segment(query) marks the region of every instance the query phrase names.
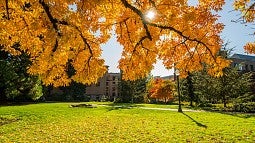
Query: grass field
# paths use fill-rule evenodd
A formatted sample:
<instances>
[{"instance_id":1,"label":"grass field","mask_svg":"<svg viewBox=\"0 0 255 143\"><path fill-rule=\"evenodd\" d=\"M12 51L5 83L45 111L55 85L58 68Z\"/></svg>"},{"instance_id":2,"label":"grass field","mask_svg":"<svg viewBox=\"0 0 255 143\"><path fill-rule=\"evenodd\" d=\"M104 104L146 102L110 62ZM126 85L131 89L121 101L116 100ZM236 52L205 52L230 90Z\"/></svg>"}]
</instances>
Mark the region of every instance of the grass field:
<instances>
[{"instance_id":1,"label":"grass field","mask_svg":"<svg viewBox=\"0 0 255 143\"><path fill-rule=\"evenodd\" d=\"M108 106L97 106L97 108L81 108L83 107L73 108L69 107L71 103L43 103L39 104L34 104L18 106L4 106L0 107L0 142L72 142L130 142L160 142L219 142L255 142L255 115L233 114L228 114L208 112L189 112L179 113L175 111L148 110L137 108L119 108ZM152 107L172 108L171 106L155 105L148 105L140 104L134 106L137 107L143 106ZM125 104L125 106L130 106L129 104Z\"/></svg>"}]
</instances>

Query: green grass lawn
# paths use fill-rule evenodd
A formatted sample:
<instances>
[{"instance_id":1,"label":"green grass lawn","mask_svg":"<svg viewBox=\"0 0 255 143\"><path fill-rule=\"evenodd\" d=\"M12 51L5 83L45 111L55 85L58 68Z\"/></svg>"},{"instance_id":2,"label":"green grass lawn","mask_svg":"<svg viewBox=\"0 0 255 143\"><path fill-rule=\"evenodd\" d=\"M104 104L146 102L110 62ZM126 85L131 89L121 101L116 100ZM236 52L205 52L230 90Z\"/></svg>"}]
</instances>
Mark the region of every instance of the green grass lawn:
<instances>
[{"instance_id":1,"label":"green grass lawn","mask_svg":"<svg viewBox=\"0 0 255 143\"><path fill-rule=\"evenodd\" d=\"M72 142L130 142L160 142L219 142L255 142L255 115L233 114L228 114L208 112L185 112L184 114L172 111L148 110L136 108L118 108L106 106L99 106L96 108L71 108L68 106L72 103L43 103L39 104L35 104L19 106L4 106L0 107L0 142ZM147 106L143 104L139 104L139 106ZM157 107L153 105L146 105L148 106ZM169 105L167 107L171 108Z\"/></svg>"}]
</instances>

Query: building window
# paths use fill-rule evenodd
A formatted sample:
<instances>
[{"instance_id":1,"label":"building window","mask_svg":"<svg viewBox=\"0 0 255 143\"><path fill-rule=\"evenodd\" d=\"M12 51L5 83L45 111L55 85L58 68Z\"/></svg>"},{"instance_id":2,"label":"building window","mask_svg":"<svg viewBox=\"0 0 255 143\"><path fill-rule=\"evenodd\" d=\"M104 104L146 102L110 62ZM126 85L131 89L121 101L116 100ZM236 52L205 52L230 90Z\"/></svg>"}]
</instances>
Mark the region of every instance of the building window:
<instances>
[{"instance_id":1,"label":"building window","mask_svg":"<svg viewBox=\"0 0 255 143\"><path fill-rule=\"evenodd\" d=\"M248 71L249 69L248 70L248 65L246 63L245 68L245 70Z\"/></svg>"},{"instance_id":2,"label":"building window","mask_svg":"<svg viewBox=\"0 0 255 143\"><path fill-rule=\"evenodd\" d=\"M115 80L115 76L112 77L113 81Z\"/></svg>"},{"instance_id":3,"label":"building window","mask_svg":"<svg viewBox=\"0 0 255 143\"><path fill-rule=\"evenodd\" d=\"M110 79L110 75L108 75L107 78L108 82Z\"/></svg>"},{"instance_id":4,"label":"building window","mask_svg":"<svg viewBox=\"0 0 255 143\"><path fill-rule=\"evenodd\" d=\"M96 86L100 86L100 82L99 81L96 85Z\"/></svg>"},{"instance_id":5,"label":"building window","mask_svg":"<svg viewBox=\"0 0 255 143\"><path fill-rule=\"evenodd\" d=\"M110 85L109 84L108 80L106 83L106 86Z\"/></svg>"},{"instance_id":6,"label":"building window","mask_svg":"<svg viewBox=\"0 0 255 143\"><path fill-rule=\"evenodd\" d=\"M250 65L250 70L253 71L254 71L254 69L253 65Z\"/></svg>"},{"instance_id":7,"label":"building window","mask_svg":"<svg viewBox=\"0 0 255 143\"><path fill-rule=\"evenodd\" d=\"M112 91L115 91L117 89L114 87L112 87Z\"/></svg>"},{"instance_id":8,"label":"building window","mask_svg":"<svg viewBox=\"0 0 255 143\"><path fill-rule=\"evenodd\" d=\"M114 85L115 85L115 82L111 83Z\"/></svg>"},{"instance_id":9,"label":"building window","mask_svg":"<svg viewBox=\"0 0 255 143\"><path fill-rule=\"evenodd\" d=\"M241 64L239 64L239 69L240 71L244 70L243 67L243 65Z\"/></svg>"}]
</instances>

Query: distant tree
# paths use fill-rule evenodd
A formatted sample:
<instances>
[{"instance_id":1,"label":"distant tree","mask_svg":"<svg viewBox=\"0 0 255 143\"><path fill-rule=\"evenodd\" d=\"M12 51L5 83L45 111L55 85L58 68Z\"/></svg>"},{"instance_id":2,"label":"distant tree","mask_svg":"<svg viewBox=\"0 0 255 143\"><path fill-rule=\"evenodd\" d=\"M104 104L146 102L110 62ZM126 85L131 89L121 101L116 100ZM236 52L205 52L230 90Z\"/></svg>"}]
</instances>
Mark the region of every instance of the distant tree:
<instances>
[{"instance_id":1,"label":"distant tree","mask_svg":"<svg viewBox=\"0 0 255 143\"><path fill-rule=\"evenodd\" d=\"M250 87L252 83L251 78L252 80L252 73L245 73L245 74L237 72L237 68L229 67L227 67L222 70L223 72L222 76L221 76L217 79L219 92L219 96L222 97L222 101L225 108L227 105L228 99L231 99L236 98L239 96L241 96L249 92L251 92L251 88ZM226 49L226 48L229 43L227 42L219 52L219 56L223 57L224 59L228 59L229 56L232 50L233 49Z\"/></svg>"},{"instance_id":2,"label":"distant tree","mask_svg":"<svg viewBox=\"0 0 255 143\"><path fill-rule=\"evenodd\" d=\"M190 106L193 106L193 102L195 99L194 91L192 79L192 75L189 71L188 73L188 76L186 78L187 80L188 94L190 101Z\"/></svg>"},{"instance_id":3,"label":"distant tree","mask_svg":"<svg viewBox=\"0 0 255 143\"><path fill-rule=\"evenodd\" d=\"M224 71L224 76L218 78L212 77L205 72L198 72L194 73L192 79L194 87L194 92L196 97L198 97L198 98L197 102L202 103L219 103L221 100L225 108L229 101L232 101L237 98L244 95L245 94L251 92L251 87L250 89L251 83L251 73L240 74L237 70L238 69L230 68L225 68Z\"/></svg>"},{"instance_id":4,"label":"distant tree","mask_svg":"<svg viewBox=\"0 0 255 143\"><path fill-rule=\"evenodd\" d=\"M155 78L151 84L152 85L150 89L149 90L150 97L153 98L160 100L163 100L166 104L169 100L173 99L174 92L175 90L175 86L174 82L173 82L169 80L164 80L160 78L157 78L156 80Z\"/></svg>"},{"instance_id":5,"label":"distant tree","mask_svg":"<svg viewBox=\"0 0 255 143\"><path fill-rule=\"evenodd\" d=\"M59 88L62 89L64 93L66 98L65 100L68 101L87 101L89 100L85 94L86 92L86 86L83 84L72 81L70 85L63 87Z\"/></svg>"},{"instance_id":6,"label":"distant tree","mask_svg":"<svg viewBox=\"0 0 255 143\"><path fill-rule=\"evenodd\" d=\"M147 94L146 91L147 78L143 78L133 81L129 81L122 80L120 84L121 93L116 102L133 103L139 103L144 102L144 98L146 95Z\"/></svg>"},{"instance_id":7,"label":"distant tree","mask_svg":"<svg viewBox=\"0 0 255 143\"><path fill-rule=\"evenodd\" d=\"M191 73L189 72L187 77L183 79L180 80L181 91L183 96L182 99L186 101L189 101L190 102L190 106L194 106L194 102L197 102L197 98L194 92L195 92L194 85L194 81L193 81L194 76L193 74L195 73Z\"/></svg>"},{"instance_id":8,"label":"distant tree","mask_svg":"<svg viewBox=\"0 0 255 143\"><path fill-rule=\"evenodd\" d=\"M23 101L34 100L38 99L43 95L41 81L37 76L34 76L27 74L27 70L28 64L29 66L31 62L29 61L28 56L24 53L20 55L16 56L13 56L3 51L0 51L0 56L1 54L0 61L0 93L2 102L5 102L6 100L19 101Z\"/></svg>"},{"instance_id":9,"label":"distant tree","mask_svg":"<svg viewBox=\"0 0 255 143\"><path fill-rule=\"evenodd\" d=\"M197 72L193 73L192 80L193 85L194 89L194 94L196 98L196 103L197 105L207 103L213 103L218 101L218 100L216 95L218 94L216 90L215 89L215 80L212 80L216 78L213 78L205 72L203 71L199 72ZM187 86L183 88L187 90ZM187 83L187 80L186 81Z\"/></svg>"},{"instance_id":10,"label":"distant tree","mask_svg":"<svg viewBox=\"0 0 255 143\"><path fill-rule=\"evenodd\" d=\"M227 105L227 100L232 98L236 98L245 94L246 93L250 92L251 78L251 73L241 74L238 73L237 70L229 68L225 68L223 73L224 73L222 77L221 77L217 80L218 84L218 88L220 97L222 97L222 101L225 108Z\"/></svg>"}]
</instances>

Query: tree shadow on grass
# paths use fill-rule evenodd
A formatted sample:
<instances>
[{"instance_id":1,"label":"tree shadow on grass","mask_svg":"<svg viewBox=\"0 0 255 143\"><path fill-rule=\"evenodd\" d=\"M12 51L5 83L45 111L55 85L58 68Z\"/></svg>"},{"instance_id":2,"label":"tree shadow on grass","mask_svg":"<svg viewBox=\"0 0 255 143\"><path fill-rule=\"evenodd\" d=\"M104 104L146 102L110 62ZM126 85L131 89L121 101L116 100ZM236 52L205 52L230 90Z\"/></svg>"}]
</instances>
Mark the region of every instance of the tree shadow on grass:
<instances>
[{"instance_id":1,"label":"tree shadow on grass","mask_svg":"<svg viewBox=\"0 0 255 143\"><path fill-rule=\"evenodd\" d=\"M203 124L198 122L199 121L194 120L193 118L186 114L182 112L182 114L189 118L190 119L194 122L200 127L207 128L207 126Z\"/></svg>"},{"instance_id":2,"label":"tree shadow on grass","mask_svg":"<svg viewBox=\"0 0 255 143\"><path fill-rule=\"evenodd\" d=\"M14 123L12 122L16 122L20 119L16 118L10 118L0 117L0 127L4 125Z\"/></svg>"}]
</instances>

